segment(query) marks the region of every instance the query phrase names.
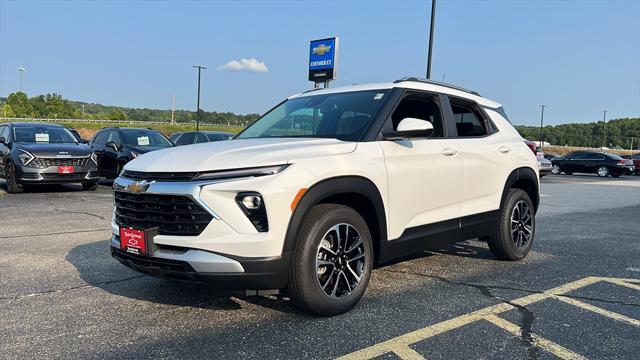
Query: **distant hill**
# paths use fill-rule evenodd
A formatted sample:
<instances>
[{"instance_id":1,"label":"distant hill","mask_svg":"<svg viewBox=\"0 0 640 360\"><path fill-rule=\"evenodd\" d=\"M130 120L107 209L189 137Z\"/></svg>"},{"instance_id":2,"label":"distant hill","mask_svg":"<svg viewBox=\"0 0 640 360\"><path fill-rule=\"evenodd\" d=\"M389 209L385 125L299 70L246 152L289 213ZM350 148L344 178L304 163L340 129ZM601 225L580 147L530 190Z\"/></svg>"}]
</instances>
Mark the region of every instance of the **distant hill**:
<instances>
[{"instance_id":1,"label":"distant hill","mask_svg":"<svg viewBox=\"0 0 640 360\"><path fill-rule=\"evenodd\" d=\"M0 98L0 116L9 117L71 118L148 121L161 122L171 122L171 110L166 110L143 108L132 108L74 101L62 98L59 94L46 94L28 98L26 94L18 92L11 94L6 98ZM200 121L213 124L225 124L241 126L245 126L258 118L260 114L237 114L230 112L213 112L200 110ZM175 115L176 122L191 122L196 120L196 111L176 110Z\"/></svg>"}]
</instances>

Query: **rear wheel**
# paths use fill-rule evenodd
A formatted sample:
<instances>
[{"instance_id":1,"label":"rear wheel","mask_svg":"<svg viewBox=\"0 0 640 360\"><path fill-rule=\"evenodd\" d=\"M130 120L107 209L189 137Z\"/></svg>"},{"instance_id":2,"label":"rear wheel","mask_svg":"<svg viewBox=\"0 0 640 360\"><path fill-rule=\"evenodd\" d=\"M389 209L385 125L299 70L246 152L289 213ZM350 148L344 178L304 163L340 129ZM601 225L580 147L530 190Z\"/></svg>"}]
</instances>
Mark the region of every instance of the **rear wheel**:
<instances>
[{"instance_id":1,"label":"rear wheel","mask_svg":"<svg viewBox=\"0 0 640 360\"><path fill-rule=\"evenodd\" d=\"M312 208L303 222L292 261L288 286L293 300L304 310L320 316L331 316L346 312L356 305L365 292L371 275L373 262L373 247L370 232L364 219L354 210L346 206L335 204L321 204Z\"/></svg>"},{"instance_id":2,"label":"rear wheel","mask_svg":"<svg viewBox=\"0 0 640 360\"><path fill-rule=\"evenodd\" d=\"M23 189L19 184L17 180L16 172L14 164L9 161L5 167L6 176L6 184L7 192L13 194L22 193Z\"/></svg>"},{"instance_id":3,"label":"rear wheel","mask_svg":"<svg viewBox=\"0 0 640 360\"><path fill-rule=\"evenodd\" d=\"M598 176L603 177L607 177L609 174L609 170L606 166L602 166L598 168L597 171Z\"/></svg>"},{"instance_id":4,"label":"rear wheel","mask_svg":"<svg viewBox=\"0 0 640 360\"><path fill-rule=\"evenodd\" d=\"M500 218L496 235L489 238L488 243L490 249L494 256L502 260L521 260L527 255L531 248L535 232L535 219L534 206L528 194L524 191L520 189L510 189L500 214Z\"/></svg>"}]
</instances>

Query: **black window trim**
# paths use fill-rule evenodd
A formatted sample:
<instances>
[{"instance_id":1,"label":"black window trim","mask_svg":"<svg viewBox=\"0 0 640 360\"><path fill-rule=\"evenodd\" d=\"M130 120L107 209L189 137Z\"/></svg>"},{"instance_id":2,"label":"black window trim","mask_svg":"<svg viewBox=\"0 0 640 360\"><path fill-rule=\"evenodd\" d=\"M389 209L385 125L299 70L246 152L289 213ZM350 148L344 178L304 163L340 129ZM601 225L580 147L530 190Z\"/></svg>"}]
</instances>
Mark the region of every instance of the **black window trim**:
<instances>
[{"instance_id":1,"label":"black window trim","mask_svg":"<svg viewBox=\"0 0 640 360\"><path fill-rule=\"evenodd\" d=\"M425 95L435 97L437 106L440 108L443 125L443 137L435 137L413 138L410 140L442 140L451 138L449 134L451 130L450 121L451 123L450 108L447 111L446 106L443 106L443 94L436 92L417 89L405 88L399 88L393 101L393 105L388 109L384 115L384 121L381 122L375 141L385 141L384 139L383 132L385 127L389 122L393 122L392 116L400 104L407 96L416 95Z\"/></svg>"},{"instance_id":2,"label":"black window trim","mask_svg":"<svg viewBox=\"0 0 640 360\"><path fill-rule=\"evenodd\" d=\"M449 138L464 139L477 139L486 138L494 135L500 131L490 117L484 110L484 108L475 101L471 99L447 94L443 96L446 98L446 103L451 117L450 119L452 126L452 134L456 135ZM455 124L455 120L452 109L451 104L451 99L464 101L472 104L481 116L487 133L483 135L471 136L459 136Z\"/></svg>"}]
</instances>

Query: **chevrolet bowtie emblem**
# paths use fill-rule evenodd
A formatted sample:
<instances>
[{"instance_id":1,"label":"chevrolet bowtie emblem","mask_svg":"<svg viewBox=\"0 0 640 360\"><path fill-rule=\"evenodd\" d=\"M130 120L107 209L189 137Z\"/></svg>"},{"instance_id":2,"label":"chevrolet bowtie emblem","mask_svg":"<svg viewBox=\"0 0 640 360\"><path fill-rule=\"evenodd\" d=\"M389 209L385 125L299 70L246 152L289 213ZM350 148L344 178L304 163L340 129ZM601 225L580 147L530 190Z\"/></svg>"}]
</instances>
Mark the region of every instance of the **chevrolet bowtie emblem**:
<instances>
[{"instance_id":1,"label":"chevrolet bowtie emblem","mask_svg":"<svg viewBox=\"0 0 640 360\"><path fill-rule=\"evenodd\" d=\"M138 181L127 185L124 189L126 191L133 193L142 193L146 191L152 183L156 182L155 181L151 181L143 180L142 181Z\"/></svg>"},{"instance_id":2,"label":"chevrolet bowtie emblem","mask_svg":"<svg viewBox=\"0 0 640 360\"><path fill-rule=\"evenodd\" d=\"M328 46L324 44L321 44L316 47L312 48L313 55L314 54L321 56L330 51L332 46Z\"/></svg>"}]
</instances>

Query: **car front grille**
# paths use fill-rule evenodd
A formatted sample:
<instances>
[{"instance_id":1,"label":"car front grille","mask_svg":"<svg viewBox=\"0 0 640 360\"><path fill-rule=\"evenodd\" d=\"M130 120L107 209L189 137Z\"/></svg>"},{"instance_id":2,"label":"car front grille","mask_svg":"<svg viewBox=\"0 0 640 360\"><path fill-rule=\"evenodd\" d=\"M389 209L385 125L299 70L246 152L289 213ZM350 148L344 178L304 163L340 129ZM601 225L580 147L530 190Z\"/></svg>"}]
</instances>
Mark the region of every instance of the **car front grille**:
<instances>
[{"instance_id":1,"label":"car front grille","mask_svg":"<svg viewBox=\"0 0 640 360\"><path fill-rule=\"evenodd\" d=\"M68 173L64 174L54 173L41 173L41 177L42 176L44 180L67 181L69 182L86 180L85 179L85 178L87 174L86 172L81 172L77 173Z\"/></svg>"},{"instance_id":2,"label":"car front grille","mask_svg":"<svg viewBox=\"0 0 640 360\"><path fill-rule=\"evenodd\" d=\"M195 172L177 172L173 173L167 172L145 172L125 170L121 177L133 180L145 180L152 181L150 180L161 181L190 181L198 174Z\"/></svg>"},{"instance_id":3,"label":"car front grille","mask_svg":"<svg viewBox=\"0 0 640 360\"><path fill-rule=\"evenodd\" d=\"M130 227L138 229L148 229L158 227L160 235L198 236L212 220L213 216L194 201L188 197L184 196L152 194L135 194L117 191L114 195L115 201L115 221L119 226Z\"/></svg>"},{"instance_id":4,"label":"car front grille","mask_svg":"<svg viewBox=\"0 0 640 360\"><path fill-rule=\"evenodd\" d=\"M92 161L88 156L84 158L38 158L43 167L62 166L73 166L86 167Z\"/></svg>"}]
</instances>

